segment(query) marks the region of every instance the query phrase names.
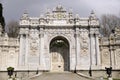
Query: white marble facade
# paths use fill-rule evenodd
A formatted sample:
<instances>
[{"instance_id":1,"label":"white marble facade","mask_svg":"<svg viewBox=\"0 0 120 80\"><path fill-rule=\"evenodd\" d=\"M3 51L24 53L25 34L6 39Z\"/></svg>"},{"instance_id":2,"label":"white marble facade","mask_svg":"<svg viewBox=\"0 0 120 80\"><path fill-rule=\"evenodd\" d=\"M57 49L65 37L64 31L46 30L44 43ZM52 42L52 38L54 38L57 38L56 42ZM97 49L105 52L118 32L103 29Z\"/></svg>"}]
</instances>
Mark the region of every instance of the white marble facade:
<instances>
[{"instance_id":1,"label":"white marble facade","mask_svg":"<svg viewBox=\"0 0 120 80\"><path fill-rule=\"evenodd\" d=\"M0 37L1 42L0 45L0 65L0 70L5 70L7 66L11 66L15 67L16 70L35 70L40 69L38 70L55 71L63 71L68 70L66 71L79 70L89 70L90 67L95 70L104 69L105 66L109 66L110 64L110 59L109 61L110 53L109 49L108 44L103 44L103 38L100 38L99 34L99 30L100 26L99 21L94 12L92 11L89 17L85 18L79 17L79 15L78 14L74 15L73 14L71 10L67 12L61 5L58 5L53 11L47 10L47 11L44 15L40 15L40 17L29 17L29 15L26 11L22 16L19 23L20 25L20 29L19 38L14 39L8 38L7 34ZM116 53L116 57L118 57L116 60L115 64L111 64L113 65L117 65L118 66L119 62L119 58L120 56L118 56L120 52L119 48L120 46L117 46L116 51L118 51L119 53ZM113 50L113 48L111 52L113 55L111 56L115 56ZM113 67L116 69L120 69L117 67ZM55 45L59 47L53 47L55 46ZM62 47L59 46L65 45ZM12 42L13 39L13 44Z\"/></svg>"}]
</instances>

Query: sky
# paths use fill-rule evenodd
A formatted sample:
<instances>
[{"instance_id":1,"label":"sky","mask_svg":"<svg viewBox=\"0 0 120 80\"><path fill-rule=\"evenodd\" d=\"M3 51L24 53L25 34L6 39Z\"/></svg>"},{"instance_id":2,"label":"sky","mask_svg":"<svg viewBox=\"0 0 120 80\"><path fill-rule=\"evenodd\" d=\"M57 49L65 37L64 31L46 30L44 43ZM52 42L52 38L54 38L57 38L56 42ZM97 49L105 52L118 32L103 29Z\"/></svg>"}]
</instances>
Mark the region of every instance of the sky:
<instances>
[{"instance_id":1,"label":"sky","mask_svg":"<svg viewBox=\"0 0 120 80\"><path fill-rule=\"evenodd\" d=\"M5 18L6 23L11 22L9 21L15 20L19 21L20 18L25 11L27 11L29 14L29 16L34 17L39 17L40 15L45 13L48 7L49 8L51 9L49 10L54 10L52 9L56 7L56 6L60 4L67 10L69 10L71 7L74 14L79 14L81 18L82 17L88 17L93 9L94 11L98 17L99 17L104 14L113 14L117 16L120 16L120 0L0 0L0 1L3 5L3 14Z\"/></svg>"}]
</instances>

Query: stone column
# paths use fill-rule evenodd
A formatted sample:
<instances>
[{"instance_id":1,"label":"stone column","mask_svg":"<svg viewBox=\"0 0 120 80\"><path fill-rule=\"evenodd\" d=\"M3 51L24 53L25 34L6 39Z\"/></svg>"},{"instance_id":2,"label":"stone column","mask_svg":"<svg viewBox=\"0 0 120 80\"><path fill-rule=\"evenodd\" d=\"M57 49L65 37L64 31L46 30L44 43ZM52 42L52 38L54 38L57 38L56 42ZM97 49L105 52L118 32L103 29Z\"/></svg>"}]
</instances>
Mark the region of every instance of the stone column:
<instances>
[{"instance_id":1,"label":"stone column","mask_svg":"<svg viewBox=\"0 0 120 80\"><path fill-rule=\"evenodd\" d=\"M96 64L96 60L95 47L95 38L94 34L91 34L90 32L90 57L91 55L90 60L91 58L90 62L91 60L91 65L95 65Z\"/></svg>"},{"instance_id":2,"label":"stone column","mask_svg":"<svg viewBox=\"0 0 120 80\"><path fill-rule=\"evenodd\" d=\"M40 63L41 67L45 67L45 62L44 58L45 60L44 53L44 35L42 27L40 30L41 30L40 35L40 51L41 49L40 54Z\"/></svg>"},{"instance_id":3,"label":"stone column","mask_svg":"<svg viewBox=\"0 0 120 80\"><path fill-rule=\"evenodd\" d=\"M115 49L116 48L112 47L111 52L111 61L112 61L111 65L113 68L114 69L116 64L116 60L115 55L116 57L115 53Z\"/></svg>"},{"instance_id":4,"label":"stone column","mask_svg":"<svg viewBox=\"0 0 120 80\"><path fill-rule=\"evenodd\" d=\"M114 65L112 63L112 46L108 45L111 47L109 47L110 59L110 66Z\"/></svg>"},{"instance_id":5,"label":"stone column","mask_svg":"<svg viewBox=\"0 0 120 80\"><path fill-rule=\"evenodd\" d=\"M51 59L50 55L51 57L50 53L50 49L49 51L50 45L48 38L48 34L44 34L44 43L45 41L44 46L44 52L45 56L44 54L45 58L45 64L46 70L50 70L51 61L49 60L51 60L50 57Z\"/></svg>"},{"instance_id":6,"label":"stone column","mask_svg":"<svg viewBox=\"0 0 120 80\"><path fill-rule=\"evenodd\" d=\"M95 34L95 41L96 53L96 62L97 60L96 64L99 65L100 65L100 53L99 42L98 35L100 34Z\"/></svg>"},{"instance_id":7,"label":"stone column","mask_svg":"<svg viewBox=\"0 0 120 80\"><path fill-rule=\"evenodd\" d=\"M24 62L25 58L24 47L23 43L24 44L23 34L21 34L20 37L20 47L19 60L19 65L24 65L25 64L25 60Z\"/></svg>"},{"instance_id":8,"label":"stone column","mask_svg":"<svg viewBox=\"0 0 120 80\"><path fill-rule=\"evenodd\" d=\"M113 63L115 62L114 59L114 49L112 49L111 52L111 57L112 61L111 59L112 63L112 67L113 69L115 64Z\"/></svg>"},{"instance_id":9,"label":"stone column","mask_svg":"<svg viewBox=\"0 0 120 80\"><path fill-rule=\"evenodd\" d=\"M26 34L26 43L24 43L26 47L25 54L25 65L29 64L28 63L28 59L29 49L29 41L28 34Z\"/></svg>"},{"instance_id":10,"label":"stone column","mask_svg":"<svg viewBox=\"0 0 120 80\"><path fill-rule=\"evenodd\" d=\"M80 49L79 36L79 28L76 28L76 66L79 66L80 64Z\"/></svg>"},{"instance_id":11,"label":"stone column","mask_svg":"<svg viewBox=\"0 0 120 80\"><path fill-rule=\"evenodd\" d=\"M114 46L114 65L116 69L117 62L116 55L116 50Z\"/></svg>"},{"instance_id":12,"label":"stone column","mask_svg":"<svg viewBox=\"0 0 120 80\"><path fill-rule=\"evenodd\" d=\"M41 62L41 35L39 33L39 49L38 47L39 51L39 66Z\"/></svg>"}]
</instances>

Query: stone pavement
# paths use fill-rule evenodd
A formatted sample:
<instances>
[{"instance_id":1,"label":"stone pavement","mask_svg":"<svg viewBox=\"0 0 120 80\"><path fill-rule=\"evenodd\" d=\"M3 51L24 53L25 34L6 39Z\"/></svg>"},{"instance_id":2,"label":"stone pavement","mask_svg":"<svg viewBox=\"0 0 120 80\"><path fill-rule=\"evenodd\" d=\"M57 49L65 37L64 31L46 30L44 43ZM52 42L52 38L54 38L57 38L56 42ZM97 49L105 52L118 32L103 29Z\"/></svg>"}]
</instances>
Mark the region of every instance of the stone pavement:
<instances>
[{"instance_id":1,"label":"stone pavement","mask_svg":"<svg viewBox=\"0 0 120 80\"><path fill-rule=\"evenodd\" d=\"M87 78L86 78L77 74L68 72L67 73L63 72L65 73L44 73L39 76L31 78L29 79L32 80L92 80Z\"/></svg>"}]
</instances>

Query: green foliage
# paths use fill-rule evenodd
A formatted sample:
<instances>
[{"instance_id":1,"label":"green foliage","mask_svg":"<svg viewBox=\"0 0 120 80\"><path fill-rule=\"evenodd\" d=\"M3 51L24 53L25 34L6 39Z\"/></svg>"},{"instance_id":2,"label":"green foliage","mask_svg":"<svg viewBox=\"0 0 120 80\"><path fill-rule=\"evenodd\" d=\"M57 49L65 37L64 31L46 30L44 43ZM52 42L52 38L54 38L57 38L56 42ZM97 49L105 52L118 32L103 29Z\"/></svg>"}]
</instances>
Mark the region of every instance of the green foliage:
<instances>
[{"instance_id":1,"label":"green foliage","mask_svg":"<svg viewBox=\"0 0 120 80\"><path fill-rule=\"evenodd\" d=\"M14 77L12 80L16 80Z\"/></svg>"},{"instance_id":2,"label":"green foliage","mask_svg":"<svg viewBox=\"0 0 120 80\"><path fill-rule=\"evenodd\" d=\"M120 80L120 79L112 79L115 80Z\"/></svg>"},{"instance_id":3,"label":"green foliage","mask_svg":"<svg viewBox=\"0 0 120 80\"><path fill-rule=\"evenodd\" d=\"M12 67L8 67L7 70L10 71L10 70L14 71L14 68Z\"/></svg>"}]
</instances>

